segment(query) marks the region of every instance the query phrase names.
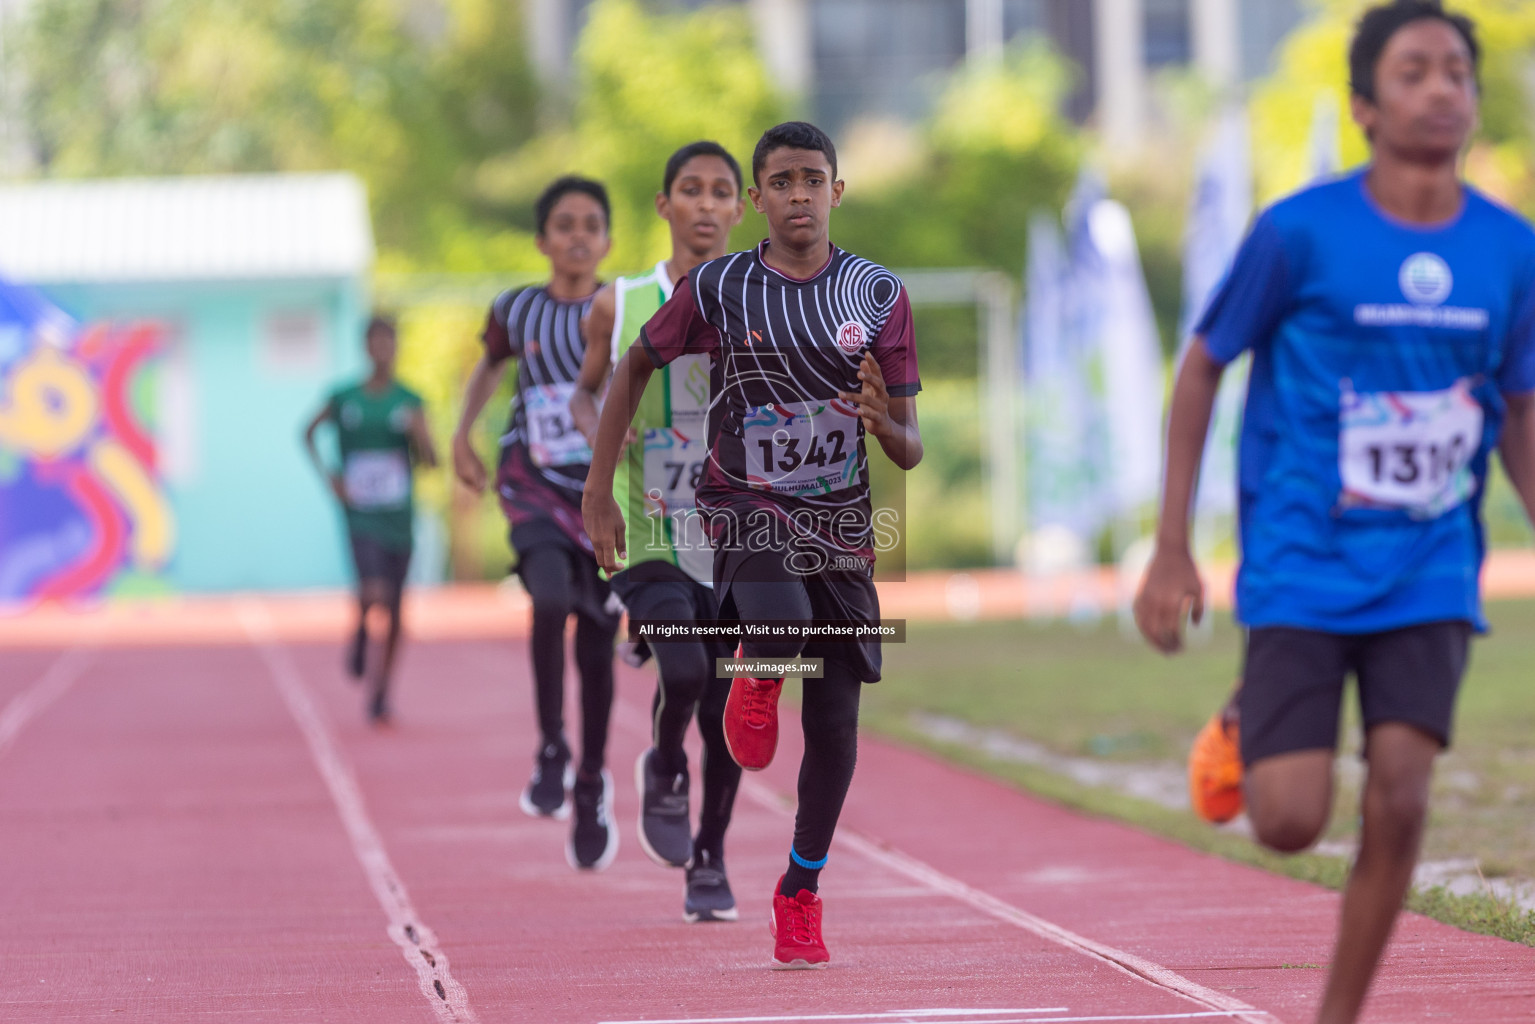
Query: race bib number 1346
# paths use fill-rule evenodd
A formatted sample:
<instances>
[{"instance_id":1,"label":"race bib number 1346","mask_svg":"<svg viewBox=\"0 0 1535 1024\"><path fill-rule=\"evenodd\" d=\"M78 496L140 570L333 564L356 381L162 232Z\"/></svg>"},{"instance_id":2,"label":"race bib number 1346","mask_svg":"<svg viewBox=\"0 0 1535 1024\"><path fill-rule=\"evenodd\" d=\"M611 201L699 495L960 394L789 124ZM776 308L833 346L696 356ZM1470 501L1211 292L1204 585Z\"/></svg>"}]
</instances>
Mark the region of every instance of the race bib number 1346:
<instances>
[{"instance_id":1,"label":"race bib number 1346","mask_svg":"<svg viewBox=\"0 0 1535 1024\"><path fill-rule=\"evenodd\" d=\"M1416 518L1434 518L1466 501L1477 489L1470 463L1481 446L1484 414L1466 379L1444 390L1417 392L1355 392L1346 385L1341 397L1339 461L1343 507L1401 508Z\"/></svg>"}]
</instances>

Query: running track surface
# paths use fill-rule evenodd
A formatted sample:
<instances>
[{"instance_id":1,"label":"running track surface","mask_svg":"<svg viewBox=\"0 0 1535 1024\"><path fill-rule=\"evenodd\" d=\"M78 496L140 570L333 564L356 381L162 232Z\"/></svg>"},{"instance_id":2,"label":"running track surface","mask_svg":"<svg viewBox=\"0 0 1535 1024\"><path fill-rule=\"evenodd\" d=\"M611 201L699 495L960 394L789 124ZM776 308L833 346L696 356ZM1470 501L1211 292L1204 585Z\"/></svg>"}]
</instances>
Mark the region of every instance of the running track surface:
<instances>
[{"instance_id":1,"label":"running track surface","mask_svg":"<svg viewBox=\"0 0 1535 1024\"><path fill-rule=\"evenodd\" d=\"M741 922L688 926L681 919L682 874L649 863L634 838L633 762L646 742L651 673L621 669L610 751L622 848L606 873L578 875L564 863L564 824L525 818L515 804L534 742L527 648L517 637L415 641L403 653L394 730L374 732L363 725L360 692L341 674L339 645L294 641L267 604L249 599L231 607L242 643L0 648L0 963L6 967L0 1021L530 1022L735 1021L956 1024L1049 1021L1307 1021L1321 988L1337 906L1336 894L1210 858L1113 823L1083 817L868 735L822 889L833 967L823 972L769 972L768 895L786 859L800 731L789 714L775 765L745 783L726 850ZM1535 1021L1535 951L1404 914L1364 1019L1374 1022Z\"/></svg>"}]
</instances>

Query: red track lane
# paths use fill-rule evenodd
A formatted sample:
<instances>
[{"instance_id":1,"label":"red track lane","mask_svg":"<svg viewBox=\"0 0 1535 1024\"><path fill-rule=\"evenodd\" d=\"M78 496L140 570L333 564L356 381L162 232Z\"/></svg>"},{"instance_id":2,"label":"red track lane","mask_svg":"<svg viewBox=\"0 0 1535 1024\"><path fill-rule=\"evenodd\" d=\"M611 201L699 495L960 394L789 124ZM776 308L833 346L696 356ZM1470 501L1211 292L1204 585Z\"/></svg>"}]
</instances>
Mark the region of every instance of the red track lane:
<instances>
[{"instance_id":1,"label":"red track lane","mask_svg":"<svg viewBox=\"0 0 1535 1024\"><path fill-rule=\"evenodd\" d=\"M1115 824L1085 818L868 736L823 887L833 967L825 972L768 972L767 894L784 865L792 825L783 806L798 769L799 727L788 714L775 766L747 780L726 856L743 916L738 924L684 925L680 873L651 865L635 842L632 762L644 744L651 674L622 672L610 752L622 849L607 873L577 874L564 863L564 824L526 819L515 806L534 744L527 652L521 641L470 641L407 646L397 700L398 729L378 734L363 726L361 693L341 675L339 645L105 650L0 753L0 909L14 926L0 933L0 962L8 967L0 1020L210 1020L378 1022L443 1020L387 929L391 919L366 870L277 676L286 670L318 708L325 741L355 777L365 817L421 926L430 931L478 1021L544 1024L841 1015L851 1024L886 1024L897 1010L1018 1010L910 1017L938 1024L1064 1019L1230 1020L1210 1004L1256 1007L1255 1020L1307 1021L1323 972L1281 966L1326 963L1337 902L1335 894L1206 857ZM1535 1019L1535 950L1405 917L1366 1019L1377 1024L1445 1020L1494 1024ZM0 651L0 712L57 664L57 652Z\"/></svg>"},{"instance_id":2,"label":"red track lane","mask_svg":"<svg viewBox=\"0 0 1535 1024\"><path fill-rule=\"evenodd\" d=\"M379 908L352 856L334 808L260 660L251 649L101 652L80 679L0 753L0 913L8 925L0 935L0 958L7 981L0 999L0 1021L432 1021L432 1014L383 929ZM13 680L19 656L6 652L1 675Z\"/></svg>"}]
</instances>

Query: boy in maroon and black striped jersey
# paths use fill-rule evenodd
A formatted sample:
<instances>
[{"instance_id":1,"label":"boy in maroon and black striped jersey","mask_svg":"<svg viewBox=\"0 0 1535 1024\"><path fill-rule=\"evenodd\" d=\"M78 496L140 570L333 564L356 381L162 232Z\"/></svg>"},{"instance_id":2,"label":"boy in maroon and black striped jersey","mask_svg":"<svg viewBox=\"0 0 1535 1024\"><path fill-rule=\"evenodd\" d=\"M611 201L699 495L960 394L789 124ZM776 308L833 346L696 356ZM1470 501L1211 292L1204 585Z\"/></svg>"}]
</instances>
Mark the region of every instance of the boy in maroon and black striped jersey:
<instances>
[{"instance_id":1,"label":"boy in maroon and black striped jersey","mask_svg":"<svg viewBox=\"0 0 1535 1024\"><path fill-rule=\"evenodd\" d=\"M920 390L909 302L901 281L885 269L835 247L829 240L829 213L841 200L834 145L818 128L791 121L766 131L754 152L751 201L768 219L770 237L754 250L729 255L697 267L641 332L640 341L618 362L601 419L582 513L600 566L614 571L626 553L624 521L607 485L641 394L653 370L689 353L710 355L709 460L695 497L714 547L714 585L722 616L748 621L873 623L880 614L873 580L874 538L865 438L872 435L896 465L910 470L923 456L913 397ZM805 739L795 831L787 869L774 895L775 968L823 967L830 960L821 936L821 902L815 892L856 761L860 685L880 679L879 640L829 641L793 638L745 640L739 653L746 659L824 658L824 677L804 684L801 720ZM776 704L783 679L735 678L725 713L726 742L741 767L758 771L771 761L777 740Z\"/></svg>"},{"instance_id":2,"label":"boy in maroon and black striped jersey","mask_svg":"<svg viewBox=\"0 0 1535 1024\"><path fill-rule=\"evenodd\" d=\"M517 555L517 571L532 601L531 648L540 737L533 776L521 794L520 806L528 815L561 819L575 815L566 849L568 862L577 869L603 870L617 853L618 831L611 818L613 780L604 766L613 693L613 657L618 615L607 609L608 585L600 576L581 522L580 503L591 451L569 415L569 399L586 350L580 323L600 285L595 270L609 250L609 200L601 183L569 175L549 184L536 203L537 245L551 262L549 284L505 291L493 301L482 337L484 352L470 375L452 451L458 479L478 492L486 486L486 472L469 439L473 424L497 387L508 359L517 359L516 384L506 431L502 437L495 485ZM579 764L570 772L571 753L562 726L566 624L576 614L575 653L581 683L582 739Z\"/></svg>"}]
</instances>

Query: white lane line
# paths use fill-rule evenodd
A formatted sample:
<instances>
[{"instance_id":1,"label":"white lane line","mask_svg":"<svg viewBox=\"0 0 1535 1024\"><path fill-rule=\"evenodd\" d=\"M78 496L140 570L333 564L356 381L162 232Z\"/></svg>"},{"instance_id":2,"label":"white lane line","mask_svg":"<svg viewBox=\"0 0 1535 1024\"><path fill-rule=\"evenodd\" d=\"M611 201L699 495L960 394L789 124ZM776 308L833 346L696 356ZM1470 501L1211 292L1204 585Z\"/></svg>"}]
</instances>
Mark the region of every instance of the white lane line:
<instances>
[{"instance_id":1,"label":"white lane line","mask_svg":"<svg viewBox=\"0 0 1535 1024\"><path fill-rule=\"evenodd\" d=\"M1236 998L1200 985L1152 961L1081 936L946 875L923 861L874 842L844 826L839 826L834 842L850 848L906 878L965 903L982 912L1099 961L1127 975L1195 1002L1213 1012L1192 1015L1232 1019L1247 1024L1283 1024L1275 1015L1260 1010ZM744 776L738 792L781 817L793 818L793 811L775 790ZM612 721L649 737L648 716L639 724L639 713L623 701L616 701ZM1151 1017L1112 1018L1071 1018L1085 1020L1147 1020Z\"/></svg>"},{"instance_id":2,"label":"white lane line","mask_svg":"<svg viewBox=\"0 0 1535 1024\"><path fill-rule=\"evenodd\" d=\"M1153 1021L1231 1019L1235 1016L1234 1011L1202 1011L1178 1013L1111 1015L1030 1017L1016 1018L976 1017L967 1015L978 1014L1052 1012L1019 1010L920 1011L837 1015L713 1018L682 1018L663 1020L606 1021L599 1024L750 1024L754 1022L784 1022L788 1024L828 1020L868 1021L877 1024L995 1024L1072 1024L1076 1022L1142 1022ZM964 1013L967 1017L938 1020L934 1013L943 1014Z\"/></svg>"},{"instance_id":3,"label":"white lane line","mask_svg":"<svg viewBox=\"0 0 1535 1024\"><path fill-rule=\"evenodd\" d=\"M772 1024L776 1022L842 1021L877 1021L894 1019L897 1024L919 1020L928 1021L934 1018L1014 1014L1068 1013L1069 1007L1042 1007L1038 1008L957 1009L934 1008L863 1013L699 1018L682 1018L666 1020L605 1021L598 1024ZM946 1021L934 1024L954 1024Z\"/></svg>"},{"instance_id":4,"label":"white lane line","mask_svg":"<svg viewBox=\"0 0 1535 1024\"><path fill-rule=\"evenodd\" d=\"M967 904L984 913L1086 955L1135 978L1177 994L1221 1015L1250 1024L1280 1024L1278 1018L1224 993L1202 986L1155 962L1087 938L1023 910L945 874L925 862L890 847L883 846L846 827L839 827L834 843L839 842L896 873ZM790 814L774 791L751 779L743 779L740 791L755 802L786 816Z\"/></svg>"},{"instance_id":5,"label":"white lane line","mask_svg":"<svg viewBox=\"0 0 1535 1024\"><path fill-rule=\"evenodd\" d=\"M278 690L304 738L347 831L354 853L388 919L387 932L417 975L421 990L443 1024L479 1024L464 987L451 974L448 960L432 930L423 923L414 908L404 884L392 866L377 830L370 819L357 781L288 652L279 644L269 611L257 601L243 601L235 608L238 620L265 663Z\"/></svg>"},{"instance_id":6,"label":"white lane line","mask_svg":"<svg viewBox=\"0 0 1535 1024\"><path fill-rule=\"evenodd\" d=\"M28 723L37 717L61 696L79 677L92 660L92 654L76 646L66 651L52 663L46 672L34 683L15 696L0 713L0 754L10 745Z\"/></svg>"}]
</instances>

